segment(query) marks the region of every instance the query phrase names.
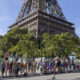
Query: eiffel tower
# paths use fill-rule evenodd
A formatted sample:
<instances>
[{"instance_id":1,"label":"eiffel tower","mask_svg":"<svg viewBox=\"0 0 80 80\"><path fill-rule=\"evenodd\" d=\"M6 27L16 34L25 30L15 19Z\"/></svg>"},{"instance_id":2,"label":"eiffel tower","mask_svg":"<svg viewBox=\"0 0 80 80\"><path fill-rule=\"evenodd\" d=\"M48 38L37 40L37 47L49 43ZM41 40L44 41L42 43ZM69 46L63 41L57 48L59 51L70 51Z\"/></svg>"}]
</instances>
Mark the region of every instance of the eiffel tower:
<instances>
[{"instance_id":1,"label":"eiffel tower","mask_svg":"<svg viewBox=\"0 0 80 80\"><path fill-rule=\"evenodd\" d=\"M22 6L22 7L17 19L16 18L16 22L10 26L8 27L11 29L15 28L16 27L24 27L28 28L28 31L34 31L37 38L38 37L42 37L40 36L44 33L49 33L51 35L62 33L67 32L71 32L69 33L75 34L75 30L74 26L73 28L74 24L66 20L66 19L62 11L62 10L59 5L57 1L58 0L24 0Z\"/></svg>"}]
</instances>

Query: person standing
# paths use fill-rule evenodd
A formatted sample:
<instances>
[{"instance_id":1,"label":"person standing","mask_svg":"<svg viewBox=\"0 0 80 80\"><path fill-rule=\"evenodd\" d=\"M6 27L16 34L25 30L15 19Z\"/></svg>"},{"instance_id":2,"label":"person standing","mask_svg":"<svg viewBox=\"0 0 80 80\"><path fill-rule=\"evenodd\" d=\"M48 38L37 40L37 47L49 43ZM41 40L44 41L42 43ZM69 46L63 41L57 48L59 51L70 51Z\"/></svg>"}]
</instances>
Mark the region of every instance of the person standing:
<instances>
[{"instance_id":1,"label":"person standing","mask_svg":"<svg viewBox=\"0 0 80 80\"><path fill-rule=\"evenodd\" d=\"M36 72L36 67L37 65L35 60L33 60L32 63L32 74L35 74Z\"/></svg>"},{"instance_id":2,"label":"person standing","mask_svg":"<svg viewBox=\"0 0 80 80\"><path fill-rule=\"evenodd\" d=\"M20 66L20 71L21 75L22 75L24 71L24 67L22 59L21 61Z\"/></svg>"},{"instance_id":3,"label":"person standing","mask_svg":"<svg viewBox=\"0 0 80 80\"><path fill-rule=\"evenodd\" d=\"M1 65L1 80L4 76L5 68L5 62L3 60L3 63Z\"/></svg>"},{"instance_id":4,"label":"person standing","mask_svg":"<svg viewBox=\"0 0 80 80\"><path fill-rule=\"evenodd\" d=\"M12 76L12 72L13 64L13 60L10 64L10 71L9 69L10 76Z\"/></svg>"},{"instance_id":5,"label":"person standing","mask_svg":"<svg viewBox=\"0 0 80 80\"><path fill-rule=\"evenodd\" d=\"M6 76L7 76L9 72L10 66L9 60L6 60L5 63L5 70Z\"/></svg>"},{"instance_id":6,"label":"person standing","mask_svg":"<svg viewBox=\"0 0 80 80\"><path fill-rule=\"evenodd\" d=\"M61 71L61 63L60 58L57 59L57 63L58 73L62 72Z\"/></svg>"},{"instance_id":7,"label":"person standing","mask_svg":"<svg viewBox=\"0 0 80 80\"><path fill-rule=\"evenodd\" d=\"M19 72L19 65L17 61L15 61L15 69L14 67L15 71L15 77L17 77Z\"/></svg>"}]
</instances>

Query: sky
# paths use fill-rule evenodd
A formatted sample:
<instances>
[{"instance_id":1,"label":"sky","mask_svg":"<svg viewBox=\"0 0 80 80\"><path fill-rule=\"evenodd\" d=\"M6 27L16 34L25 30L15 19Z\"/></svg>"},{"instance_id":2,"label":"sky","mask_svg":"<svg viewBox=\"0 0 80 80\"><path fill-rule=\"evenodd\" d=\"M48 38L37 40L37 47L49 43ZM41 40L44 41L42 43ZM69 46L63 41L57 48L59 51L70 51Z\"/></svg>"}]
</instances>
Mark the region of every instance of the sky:
<instances>
[{"instance_id":1,"label":"sky","mask_svg":"<svg viewBox=\"0 0 80 80\"><path fill-rule=\"evenodd\" d=\"M9 26L15 22L18 15L20 11L22 4L23 0L0 0L0 35L2 35L6 34L9 29L8 30L8 26ZM80 0L57 0L59 4L62 9L63 12L67 20L75 24L74 26L75 28L76 33L80 38L80 8L79 10L80 6Z\"/></svg>"}]
</instances>

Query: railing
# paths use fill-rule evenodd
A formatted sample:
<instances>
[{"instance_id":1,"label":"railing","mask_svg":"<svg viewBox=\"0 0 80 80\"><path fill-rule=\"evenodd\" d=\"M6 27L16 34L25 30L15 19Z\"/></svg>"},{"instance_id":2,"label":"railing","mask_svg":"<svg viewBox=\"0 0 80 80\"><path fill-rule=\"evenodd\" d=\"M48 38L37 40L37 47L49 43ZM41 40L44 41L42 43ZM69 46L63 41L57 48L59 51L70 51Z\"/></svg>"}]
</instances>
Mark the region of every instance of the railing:
<instances>
[{"instance_id":1,"label":"railing","mask_svg":"<svg viewBox=\"0 0 80 80\"><path fill-rule=\"evenodd\" d=\"M19 20L12 25L8 27L11 28L16 27L16 26L21 24L25 22L38 15L38 12L36 11L32 13L31 13L25 17Z\"/></svg>"},{"instance_id":2,"label":"railing","mask_svg":"<svg viewBox=\"0 0 80 80\"><path fill-rule=\"evenodd\" d=\"M39 16L40 16L44 18L46 18L52 20L61 24L63 24L67 26L72 27L74 28L72 23L69 22L65 20L63 20L54 16L41 12L40 11Z\"/></svg>"}]
</instances>

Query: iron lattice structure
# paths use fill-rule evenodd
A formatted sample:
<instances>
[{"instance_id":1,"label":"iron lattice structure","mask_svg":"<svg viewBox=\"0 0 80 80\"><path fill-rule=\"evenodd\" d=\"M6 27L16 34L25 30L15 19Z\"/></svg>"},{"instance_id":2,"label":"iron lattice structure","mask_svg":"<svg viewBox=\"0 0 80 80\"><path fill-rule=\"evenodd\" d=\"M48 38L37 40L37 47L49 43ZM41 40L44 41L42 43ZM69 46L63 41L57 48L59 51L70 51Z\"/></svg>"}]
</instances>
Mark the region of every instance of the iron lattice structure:
<instances>
[{"instance_id":1,"label":"iron lattice structure","mask_svg":"<svg viewBox=\"0 0 80 80\"><path fill-rule=\"evenodd\" d=\"M31 31L29 30L35 31L37 37L39 37L44 33L46 32L50 34L50 35L60 33L67 32L71 32L69 33L75 34L75 28L74 28L72 23L67 21L62 11L62 10L59 5L57 1L58 0L24 0L22 6L21 10L16 21L13 25L9 26L10 29L13 29L15 27L27 27L29 31Z\"/></svg>"},{"instance_id":2,"label":"iron lattice structure","mask_svg":"<svg viewBox=\"0 0 80 80\"><path fill-rule=\"evenodd\" d=\"M55 0L24 0L23 5L20 12L18 17L17 20L18 20L33 12L37 10L39 10L46 13L57 17L65 20L65 18L62 12L62 10L59 5L57 1Z\"/></svg>"}]
</instances>

